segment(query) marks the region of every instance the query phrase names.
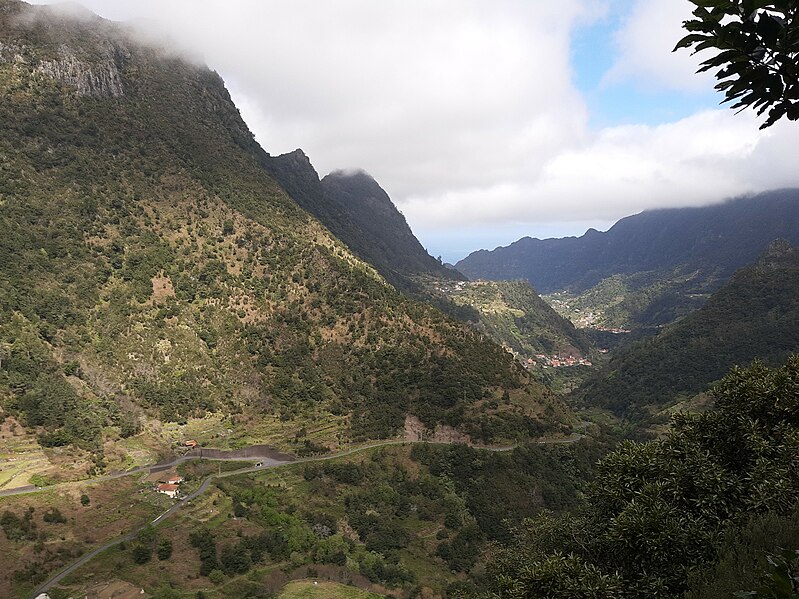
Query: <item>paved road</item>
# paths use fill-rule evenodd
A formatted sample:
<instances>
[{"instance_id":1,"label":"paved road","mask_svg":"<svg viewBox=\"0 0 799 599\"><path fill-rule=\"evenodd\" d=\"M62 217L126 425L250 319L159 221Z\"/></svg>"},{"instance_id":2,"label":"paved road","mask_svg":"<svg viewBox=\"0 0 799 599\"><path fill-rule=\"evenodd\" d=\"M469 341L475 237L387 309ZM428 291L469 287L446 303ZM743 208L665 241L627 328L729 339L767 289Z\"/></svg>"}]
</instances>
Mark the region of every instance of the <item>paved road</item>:
<instances>
[{"instance_id":1,"label":"paved road","mask_svg":"<svg viewBox=\"0 0 799 599\"><path fill-rule=\"evenodd\" d=\"M259 461L262 465L249 467L223 473L210 475L205 479L197 490L180 500L150 522L142 525L130 532L111 540L92 550L61 570L36 588L30 596L34 599L51 588L102 552L125 541L131 540L148 525L157 525L171 516L193 500L203 494L215 480L232 476L250 473L295 463L301 463L323 461L339 458L383 446L402 445L419 443L442 444L453 444L427 441L388 440L369 444L333 454L296 459L288 459L283 461L267 458L221 458L221 460L252 461ZM586 436L582 434L576 433L568 438L536 441L540 444L554 444L573 443ZM140 468L126 472L94 479L91 482L113 479L148 470L150 468ZM515 449L516 445L499 447L481 446L471 446L477 449L496 452L506 452ZM201 459L196 456L184 456L169 463L169 466L191 459ZM160 468L163 464L154 466Z\"/></svg>"},{"instance_id":2,"label":"paved road","mask_svg":"<svg viewBox=\"0 0 799 599\"><path fill-rule=\"evenodd\" d=\"M293 463L293 460L282 461L272 460L265 460L261 458L252 458L252 460L263 461L261 466L248 467L224 473L211 475L206 478L197 490L180 500L150 522L142 525L130 532L109 541L92 550L61 570L34 590L31 597L35 598L44 593L60 582L66 577L90 561L99 554L106 550L123 542L131 540L148 525L156 525L168 518L180 509L205 492L214 480L221 478L253 472Z\"/></svg>"},{"instance_id":3,"label":"paved road","mask_svg":"<svg viewBox=\"0 0 799 599\"><path fill-rule=\"evenodd\" d=\"M0 490L0 497L31 493L54 488L64 485L87 484L94 484L133 475L146 473L151 474L167 470L179 464L187 461L203 459L217 461L237 461L275 463L286 463L294 460L293 456L284 453L285 459L278 459L267 457L260 457L256 455L244 457L239 457L235 455L228 457L207 457L203 455L193 455L188 454L163 462L148 466L144 466L129 470L91 478L52 485L45 487L38 487L31 485L3 490Z\"/></svg>"}]
</instances>

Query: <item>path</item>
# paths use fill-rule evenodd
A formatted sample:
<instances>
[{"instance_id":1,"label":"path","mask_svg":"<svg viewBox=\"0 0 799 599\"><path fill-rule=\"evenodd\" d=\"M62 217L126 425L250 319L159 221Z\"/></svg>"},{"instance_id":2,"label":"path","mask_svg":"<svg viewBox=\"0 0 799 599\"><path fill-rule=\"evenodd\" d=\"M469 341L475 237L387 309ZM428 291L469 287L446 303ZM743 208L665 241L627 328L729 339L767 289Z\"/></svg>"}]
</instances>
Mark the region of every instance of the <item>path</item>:
<instances>
[{"instance_id":1,"label":"path","mask_svg":"<svg viewBox=\"0 0 799 599\"><path fill-rule=\"evenodd\" d=\"M260 461L260 465L240 469L228 472L209 475L195 491L180 500L150 522L142 525L130 532L109 541L94 549L63 569L36 588L30 596L34 599L51 588L102 552L123 542L131 540L148 525L157 525L206 491L214 480L292 464L323 461L344 457L367 450L385 446L414 444L419 443L442 445L448 445L454 443L425 441L388 440L368 444L333 454L296 459L283 453L287 459L281 461L273 458L249 457L222 457L215 460ZM584 434L576 433L564 439L538 440L537 444L556 444L573 443L583 438ZM95 479L92 482L117 478L154 468L162 469L163 463L150 467L142 468ZM471 446L475 449L496 452L506 452L515 449L517 445L500 447ZM196 456L183 456L167 463L168 467L184 461L202 458Z\"/></svg>"}]
</instances>

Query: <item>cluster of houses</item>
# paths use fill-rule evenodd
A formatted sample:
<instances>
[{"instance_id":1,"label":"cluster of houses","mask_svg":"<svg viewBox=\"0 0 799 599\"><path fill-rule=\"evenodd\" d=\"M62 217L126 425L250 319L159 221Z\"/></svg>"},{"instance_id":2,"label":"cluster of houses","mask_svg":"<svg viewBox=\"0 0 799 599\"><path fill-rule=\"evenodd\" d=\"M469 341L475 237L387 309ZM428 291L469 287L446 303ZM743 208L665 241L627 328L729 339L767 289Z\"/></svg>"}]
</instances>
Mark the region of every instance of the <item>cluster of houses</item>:
<instances>
[{"instance_id":1,"label":"cluster of houses","mask_svg":"<svg viewBox=\"0 0 799 599\"><path fill-rule=\"evenodd\" d=\"M438 292L448 294L462 291L467 283L465 282L456 282L455 284L449 285L440 286L435 288Z\"/></svg>"},{"instance_id":2,"label":"cluster of houses","mask_svg":"<svg viewBox=\"0 0 799 599\"><path fill-rule=\"evenodd\" d=\"M576 366L593 366L591 361L582 357L576 357L572 355L564 356L554 355L548 356L543 354L539 354L532 358L528 358L524 364L528 368L540 367L545 368L556 368Z\"/></svg>"}]
</instances>

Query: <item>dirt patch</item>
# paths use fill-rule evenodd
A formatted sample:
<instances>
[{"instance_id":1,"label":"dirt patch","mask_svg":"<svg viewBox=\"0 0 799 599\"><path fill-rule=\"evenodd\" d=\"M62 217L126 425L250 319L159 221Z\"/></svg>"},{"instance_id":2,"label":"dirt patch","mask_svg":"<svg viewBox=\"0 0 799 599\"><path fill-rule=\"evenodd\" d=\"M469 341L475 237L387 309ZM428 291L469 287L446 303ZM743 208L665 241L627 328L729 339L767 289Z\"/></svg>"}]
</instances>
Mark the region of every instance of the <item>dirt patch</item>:
<instances>
[{"instance_id":1,"label":"dirt patch","mask_svg":"<svg viewBox=\"0 0 799 599\"><path fill-rule=\"evenodd\" d=\"M434 429L430 429L425 426L417 416L409 415L405 418L404 435L405 441L426 441L438 443L459 443L472 444L471 438L452 427L447 425L437 425Z\"/></svg>"},{"instance_id":2,"label":"dirt patch","mask_svg":"<svg viewBox=\"0 0 799 599\"><path fill-rule=\"evenodd\" d=\"M160 275L152 278L152 300L157 303L166 299L167 298L175 296L174 288L170 277L166 276Z\"/></svg>"},{"instance_id":3,"label":"dirt patch","mask_svg":"<svg viewBox=\"0 0 799 599\"><path fill-rule=\"evenodd\" d=\"M124 581L114 580L115 581L99 583L86 590L86 599L145 599L151 597L140 588Z\"/></svg>"}]
</instances>

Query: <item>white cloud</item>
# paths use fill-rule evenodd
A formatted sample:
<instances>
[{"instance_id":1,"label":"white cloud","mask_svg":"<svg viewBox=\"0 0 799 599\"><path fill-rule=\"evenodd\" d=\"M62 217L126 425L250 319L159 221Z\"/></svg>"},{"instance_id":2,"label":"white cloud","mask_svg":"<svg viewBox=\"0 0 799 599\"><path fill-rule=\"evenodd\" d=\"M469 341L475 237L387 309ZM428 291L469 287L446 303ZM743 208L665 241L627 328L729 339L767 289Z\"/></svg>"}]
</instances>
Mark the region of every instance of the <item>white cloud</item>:
<instances>
[{"instance_id":1,"label":"white cloud","mask_svg":"<svg viewBox=\"0 0 799 599\"><path fill-rule=\"evenodd\" d=\"M252 130L268 152L279 153L302 147L322 174L337 168L360 167L370 171L398 201L413 194L437 193L506 181L540 168L546 158L566 147L579 145L585 134L587 112L582 98L570 81L570 32L575 24L598 16L597 2L589 0L562 0L558 3L509 0L487 3L480 0L382 0L376 3L359 0L224 1L84 0L88 7L114 19L141 19L152 34L168 36L185 49L200 54L224 77Z\"/></svg>"},{"instance_id":2,"label":"white cloud","mask_svg":"<svg viewBox=\"0 0 799 599\"><path fill-rule=\"evenodd\" d=\"M799 184L793 149L799 145L799 126L784 123L760 133L752 115L713 110L659 126L629 126L590 131L584 99L572 83L571 36L576 27L602 17L610 0L563 0L555 3L524 0L324 0L83 0L90 9L115 20L137 19L151 36L168 40L193 55L200 55L223 76L249 125L266 150L274 154L304 148L321 175L338 168L364 168L380 182L407 216L412 227L425 231L432 252L436 254L435 231L494 227L508 234L529 222L532 234L541 223L606 222L650 207L707 203L738 193ZM670 53L682 33L680 23L691 15L686 0L629 0L631 8L617 34L618 60L605 79L605 85L634 81L658 89L710 89L707 80L694 74L698 60L687 52Z\"/></svg>"},{"instance_id":3,"label":"white cloud","mask_svg":"<svg viewBox=\"0 0 799 599\"><path fill-rule=\"evenodd\" d=\"M799 127L785 121L762 133L751 113L735 114L724 109L700 113L674 123L657 126L627 126L604 129L580 148L559 152L546 163L540 175L516 183L474 188L433 196L412 196L403 208L410 221L441 227L469 226L475 223L542 223L572 220L576 222L613 220L648 208L702 205L747 192L799 185L799 170L791 158L793 149L799 145Z\"/></svg>"},{"instance_id":4,"label":"white cloud","mask_svg":"<svg viewBox=\"0 0 799 599\"><path fill-rule=\"evenodd\" d=\"M712 50L694 56L688 48L672 52L676 44L687 32L682 29L682 23L691 18L692 4L685 0L634 0L629 14L622 20L622 24L614 37L618 54L616 62L604 77L604 85L610 85L619 81L633 81L642 86L658 89L664 88L693 91L712 89L715 81L711 73L696 74L700 62L712 54Z\"/></svg>"}]
</instances>

